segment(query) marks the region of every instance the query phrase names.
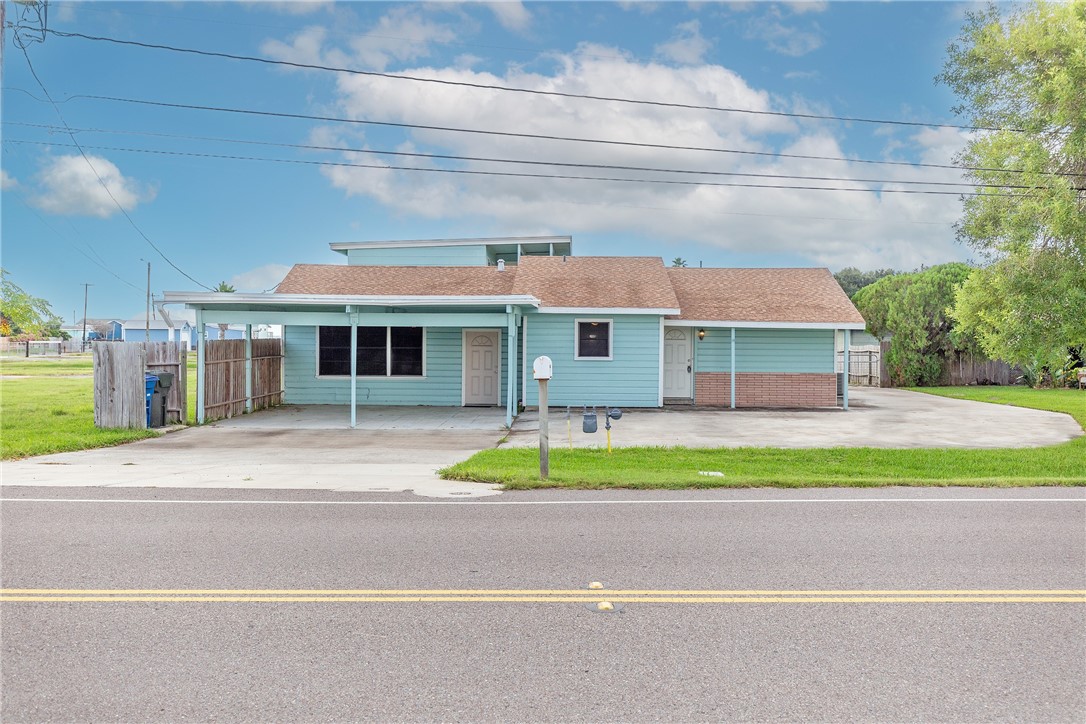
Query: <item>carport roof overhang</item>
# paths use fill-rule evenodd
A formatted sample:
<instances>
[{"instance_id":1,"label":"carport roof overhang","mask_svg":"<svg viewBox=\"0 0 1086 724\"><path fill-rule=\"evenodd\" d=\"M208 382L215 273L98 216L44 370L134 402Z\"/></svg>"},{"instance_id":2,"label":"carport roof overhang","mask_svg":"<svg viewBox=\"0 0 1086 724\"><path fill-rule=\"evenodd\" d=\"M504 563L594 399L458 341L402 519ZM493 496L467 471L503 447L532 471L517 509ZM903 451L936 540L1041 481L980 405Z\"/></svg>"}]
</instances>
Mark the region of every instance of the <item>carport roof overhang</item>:
<instances>
[{"instance_id":1,"label":"carport roof overhang","mask_svg":"<svg viewBox=\"0 0 1086 724\"><path fill-rule=\"evenodd\" d=\"M182 305L197 310L205 323L312 324L342 325L353 319L357 324L384 323L393 315L402 326L469 326L499 321L497 316L519 311L524 307L539 308L540 300L528 295L459 296L417 295L318 295L266 293L172 292L166 291L160 305Z\"/></svg>"}]
</instances>

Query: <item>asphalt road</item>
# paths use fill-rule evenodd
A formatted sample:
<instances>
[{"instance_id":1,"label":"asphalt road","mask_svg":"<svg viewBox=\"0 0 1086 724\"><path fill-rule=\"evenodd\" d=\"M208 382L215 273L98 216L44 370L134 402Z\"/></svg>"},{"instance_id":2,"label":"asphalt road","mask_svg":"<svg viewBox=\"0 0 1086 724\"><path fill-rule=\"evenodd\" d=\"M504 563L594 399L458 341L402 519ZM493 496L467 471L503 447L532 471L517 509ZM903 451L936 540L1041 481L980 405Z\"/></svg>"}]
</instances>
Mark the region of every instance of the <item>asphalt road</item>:
<instances>
[{"instance_id":1,"label":"asphalt road","mask_svg":"<svg viewBox=\"0 0 1086 724\"><path fill-rule=\"evenodd\" d=\"M416 496L306 492L4 487L0 510L3 589L50 590L1 603L3 721L618 720L799 720L1078 721L1086 716L1086 602L1081 594L1051 594L1086 589L1086 492L1082 489L975 490L946 489L666 492L529 492L469 501L421 501ZM651 591L674 602L647 603L620 591ZM616 613L596 613L593 603L611 598L619 604ZM700 600L681 591L714 591L723 602ZM480 590L501 591L508 601L480 601ZM142 597L137 601L69 601L64 598ZM417 601L438 589L456 601ZM606 584L598 596L583 593L591 580ZM31 502L12 499L105 500L110 502Z\"/></svg>"}]
</instances>

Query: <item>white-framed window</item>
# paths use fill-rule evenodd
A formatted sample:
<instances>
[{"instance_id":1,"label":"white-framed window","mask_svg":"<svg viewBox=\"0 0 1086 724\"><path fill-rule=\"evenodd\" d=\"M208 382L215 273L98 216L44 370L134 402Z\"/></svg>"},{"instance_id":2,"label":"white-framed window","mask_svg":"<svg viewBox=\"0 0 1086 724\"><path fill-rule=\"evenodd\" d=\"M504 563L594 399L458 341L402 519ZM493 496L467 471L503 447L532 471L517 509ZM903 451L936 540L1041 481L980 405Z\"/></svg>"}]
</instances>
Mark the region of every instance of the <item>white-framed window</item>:
<instances>
[{"instance_id":1,"label":"white-framed window","mask_svg":"<svg viewBox=\"0 0 1086 724\"><path fill-rule=\"evenodd\" d=\"M357 375L368 377L425 377L425 330L421 327L361 327L357 327ZM317 331L317 377L350 376L350 326L318 326Z\"/></svg>"},{"instance_id":2,"label":"white-framed window","mask_svg":"<svg viewBox=\"0 0 1086 724\"><path fill-rule=\"evenodd\" d=\"M611 319L576 319L574 327L575 360L611 360L613 349L613 325Z\"/></svg>"}]
</instances>

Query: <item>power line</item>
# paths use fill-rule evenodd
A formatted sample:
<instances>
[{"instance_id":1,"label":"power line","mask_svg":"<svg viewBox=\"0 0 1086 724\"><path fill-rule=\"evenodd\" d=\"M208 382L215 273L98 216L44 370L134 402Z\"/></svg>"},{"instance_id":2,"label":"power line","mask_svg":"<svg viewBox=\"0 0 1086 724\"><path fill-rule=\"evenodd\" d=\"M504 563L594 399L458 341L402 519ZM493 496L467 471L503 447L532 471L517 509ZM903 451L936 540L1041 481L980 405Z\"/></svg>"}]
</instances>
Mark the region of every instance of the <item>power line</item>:
<instances>
[{"instance_id":1,"label":"power line","mask_svg":"<svg viewBox=\"0 0 1086 724\"><path fill-rule=\"evenodd\" d=\"M803 119L933 128L950 128L968 130L1000 131L1006 130L1022 133L1021 129L1011 129L953 124L942 124L897 120L760 110L673 102L542 90L500 85L449 80L375 71L369 71L317 64L312 64L174 46L45 29L45 33L62 38L71 38L202 56L313 70L317 70L363 76L514 93L681 109Z\"/></svg>"},{"instance_id":2,"label":"power line","mask_svg":"<svg viewBox=\"0 0 1086 724\"><path fill-rule=\"evenodd\" d=\"M715 176L743 177L819 181L842 181L865 183L941 186L975 186L970 182L929 181L818 176L729 171L718 171L605 164L581 163L423 153L349 147L290 143L141 131L92 128L76 128L74 132L141 136L284 148L352 153L415 158L558 167ZM2 121L6 125L50 129L58 129L54 126L14 121ZM999 188L1015 188L1030 189L1036 187L1028 185L999 184Z\"/></svg>"},{"instance_id":3,"label":"power line","mask_svg":"<svg viewBox=\"0 0 1086 724\"><path fill-rule=\"evenodd\" d=\"M73 94L67 100L86 99L179 109L226 113L338 123L459 133L529 139L606 145L627 147L716 153L882 165L1009 173L1026 173L1021 170L898 161L858 159L838 157L694 146L616 140L465 128L327 116L179 103L87 94ZM1046 172L1049 176L1072 176L1076 174L1065 172ZM11 88L24 93L23 89Z\"/></svg>"},{"instance_id":4,"label":"power line","mask_svg":"<svg viewBox=\"0 0 1086 724\"><path fill-rule=\"evenodd\" d=\"M537 174L531 173L381 165L294 159L282 159L205 153L88 145L87 148L114 151L163 155L307 165L454 174L481 176L523 178L571 180L689 186L756 188L787 190L828 191L967 196L1022 196L1017 194L990 193L959 191L943 191L923 189L885 189L827 187L713 182L687 181L668 179L642 179L615 177L576 176L561 174ZM71 145L18 139L3 139L4 143L63 146Z\"/></svg>"},{"instance_id":5,"label":"power line","mask_svg":"<svg viewBox=\"0 0 1086 724\"><path fill-rule=\"evenodd\" d=\"M140 236L173 268L185 277L197 285L209 290L211 288L202 284L179 268L138 226L124 208L117 200L88 157L63 117L58 106L52 99L47 89L35 71L25 46L19 45L21 50L28 64L29 70L41 89L46 98L53 107L57 115L80 154L98 181L109 197Z\"/></svg>"}]
</instances>

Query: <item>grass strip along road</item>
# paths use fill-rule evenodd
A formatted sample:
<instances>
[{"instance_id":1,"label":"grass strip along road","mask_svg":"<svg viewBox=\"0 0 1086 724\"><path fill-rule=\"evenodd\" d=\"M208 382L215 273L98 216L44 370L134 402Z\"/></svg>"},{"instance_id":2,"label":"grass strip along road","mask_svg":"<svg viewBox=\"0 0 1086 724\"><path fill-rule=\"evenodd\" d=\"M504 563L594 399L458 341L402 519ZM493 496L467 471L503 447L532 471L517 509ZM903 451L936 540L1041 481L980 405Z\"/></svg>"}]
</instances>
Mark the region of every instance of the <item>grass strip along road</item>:
<instances>
[{"instance_id":1,"label":"grass strip along road","mask_svg":"<svg viewBox=\"0 0 1086 724\"><path fill-rule=\"evenodd\" d=\"M0 602L88 602L293 603L349 602L355 603L590 603L601 601L616 603L719 604L901 603L1086 603L1086 590L716 590L652 590L444 589L397 590L375 589L343 590L305 589L2 589L0 593Z\"/></svg>"},{"instance_id":2,"label":"grass strip along road","mask_svg":"<svg viewBox=\"0 0 1086 724\"><path fill-rule=\"evenodd\" d=\"M93 379L93 359L88 355L70 355L56 358L0 359L0 415L3 421L3 434L0 438L0 459L16 459L39 455L104 447L155 437L161 434L156 431L118 428L101 429L94 426ZM188 367L188 419L193 421L195 414L195 360L190 355Z\"/></svg>"},{"instance_id":3,"label":"grass strip along road","mask_svg":"<svg viewBox=\"0 0 1086 724\"><path fill-rule=\"evenodd\" d=\"M538 476L538 451L533 448L502 448L485 450L440 472L447 479L504 484L506 489L575 488L685 489L731 487L870 487L892 485L1001 487L1047 485L1086 486L1086 436L1065 443L1041 448L992 449L946 449L820 448L816 449L744 448L707 449L648 447L618 448L611 454L599 449L551 449L550 479L543 481ZM1086 429L1086 394L1078 390L1038 390L1021 387L956 387L952 388L925 388L918 391L954 398L1013 405L1069 414ZM720 471L724 476L704 476L698 471Z\"/></svg>"}]
</instances>

